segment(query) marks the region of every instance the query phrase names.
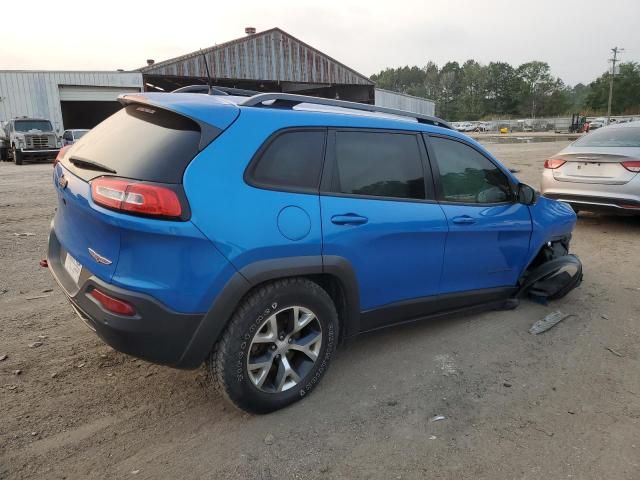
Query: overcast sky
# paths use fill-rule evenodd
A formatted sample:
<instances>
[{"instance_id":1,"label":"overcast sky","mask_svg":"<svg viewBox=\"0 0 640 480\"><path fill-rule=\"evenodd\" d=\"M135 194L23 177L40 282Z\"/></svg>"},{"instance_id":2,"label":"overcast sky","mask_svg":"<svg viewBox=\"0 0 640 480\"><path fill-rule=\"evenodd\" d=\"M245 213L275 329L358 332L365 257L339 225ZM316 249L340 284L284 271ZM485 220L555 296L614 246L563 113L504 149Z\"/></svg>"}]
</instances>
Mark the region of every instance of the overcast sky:
<instances>
[{"instance_id":1,"label":"overcast sky","mask_svg":"<svg viewBox=\"0 0 640 480\"><path fill-rule=\"evenodd\" d=\"M73 5L42 0L19 1L8 0L3 7L3 20L0 32L0 69L111 70L140 68L148 57L160 61L242 36L247 25L262 31L277 26L314 47L368 76L386 67L424 65L430 59L441 65L450 60L505 61L515 65L532 60L548 61L554 74L569 84L589 82L606 70L611 46L627 47L621 58L625 61L640 61L640 0L534 0L530 1L506 0L417 0L373 1L326 0L310 2L302 0L236 0L232 2L201 1L171 2L166 9L163 2L101 1L86 0Z\"/></svg>"}]
</instances>

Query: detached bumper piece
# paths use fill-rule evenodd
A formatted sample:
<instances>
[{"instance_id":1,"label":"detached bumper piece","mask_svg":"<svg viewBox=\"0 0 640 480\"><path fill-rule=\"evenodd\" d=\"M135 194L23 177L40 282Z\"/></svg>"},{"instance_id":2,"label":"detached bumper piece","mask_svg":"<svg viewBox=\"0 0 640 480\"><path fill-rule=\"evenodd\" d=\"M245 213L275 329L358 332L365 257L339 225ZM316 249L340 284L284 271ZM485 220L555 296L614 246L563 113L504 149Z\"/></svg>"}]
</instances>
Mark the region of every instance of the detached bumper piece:
<instances>
[{"instance_id":1,"label":"detached bumper piece","mask_svg":"<svg viewBox=\"0 0 640 480\"><path fill-rule=\"evenodd\" d=\"M577 256L569 254L559 257L544 263L528 273L522 282L517 297L527 294L532 297L544 301L562 298L581 283L583 278L582 265Z\"/></svg>"}]
</instances>

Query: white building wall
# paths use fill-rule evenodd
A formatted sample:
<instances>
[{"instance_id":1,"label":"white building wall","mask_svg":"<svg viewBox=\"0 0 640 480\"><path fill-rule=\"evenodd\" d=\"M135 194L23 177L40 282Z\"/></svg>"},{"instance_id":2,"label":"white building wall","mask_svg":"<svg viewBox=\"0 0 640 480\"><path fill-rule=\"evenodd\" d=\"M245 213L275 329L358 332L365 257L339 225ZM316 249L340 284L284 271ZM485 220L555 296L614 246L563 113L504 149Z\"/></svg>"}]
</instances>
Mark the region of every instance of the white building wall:
<instances>
[{"instance_id":1,"label":"white building wall","mask_svg":"<svg viewBox=\"0 0 640 480\"><path fill-rule=\"evenodd\" d=\"M423 98L377 88L375 88L375 105L388 108L393 108L403 110L414 113L433 116L435 115L435 102L431 100Z\"/></svg>"},{"instance_id":2,"label":"white building wall","mask_svg":"<svg viewBox=\"0 0 640 480\"><path fill-rule=\"evenodd\" d=\"M138 72L101 72L79 71L0 71L0 119L5 121L13 117L22 116L38 117L48 119L52 122L55 128L60 132L64 129L60 101L60 86L91 87L97 87L122 88L123 93L130 92L134 89L141 92L143 88L142 74ZM94 100L102 100L101 97Z\"/></svg>"}]
</instances>

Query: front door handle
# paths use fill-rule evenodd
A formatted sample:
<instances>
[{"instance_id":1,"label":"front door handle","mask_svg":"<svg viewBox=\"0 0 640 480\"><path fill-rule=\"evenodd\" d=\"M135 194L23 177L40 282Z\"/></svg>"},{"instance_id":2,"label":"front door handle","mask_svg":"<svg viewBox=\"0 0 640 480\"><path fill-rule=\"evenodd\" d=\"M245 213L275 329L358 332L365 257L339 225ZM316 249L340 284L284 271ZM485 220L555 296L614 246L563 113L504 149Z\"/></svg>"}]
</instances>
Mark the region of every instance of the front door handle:
<instances>
[{"instance_id":1,"label":"front door handle","mask_svg":"<svg viewBox=\"0 0 640 480\"><path fill-rule=\"evenodd\" d=\"M363 216L358 215L353 213L346 213L348 214L335 215L331 217L331 222L337 225L360 225L368 223L368 218Z\"/></svg>"},{"instance_id":2,"label":"front door handle","mask_svg":"<svg viewBox=\"0 0 640 480\"><path fill-rule=\"evenodd\" d=\"M455 217L451 220L456 224L472 224L476 223L476 219L472 217L467 215L466 215Z\"/></svg>"}]
</instances>

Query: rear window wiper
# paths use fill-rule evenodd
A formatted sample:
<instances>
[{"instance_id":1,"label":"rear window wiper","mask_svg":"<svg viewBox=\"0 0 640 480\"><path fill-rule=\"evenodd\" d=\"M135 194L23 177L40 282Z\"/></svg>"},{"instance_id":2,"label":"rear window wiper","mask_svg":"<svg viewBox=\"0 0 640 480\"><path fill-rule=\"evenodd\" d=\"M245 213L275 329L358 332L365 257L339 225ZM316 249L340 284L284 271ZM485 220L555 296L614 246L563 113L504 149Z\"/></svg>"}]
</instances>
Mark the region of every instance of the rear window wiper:
<instances>
[{"instance_id":1,"label":"rear window wiper","mask_svg":"<svg viewBox=\"0 0 640 480\"><path fill-rule=\"evenodd\" d=\"M71 157L69 160L72 164L78 168L105 172L114 174L118 173L112 169L97 162L90 160L77 157Z\"/></svg>"}]
</instances>

